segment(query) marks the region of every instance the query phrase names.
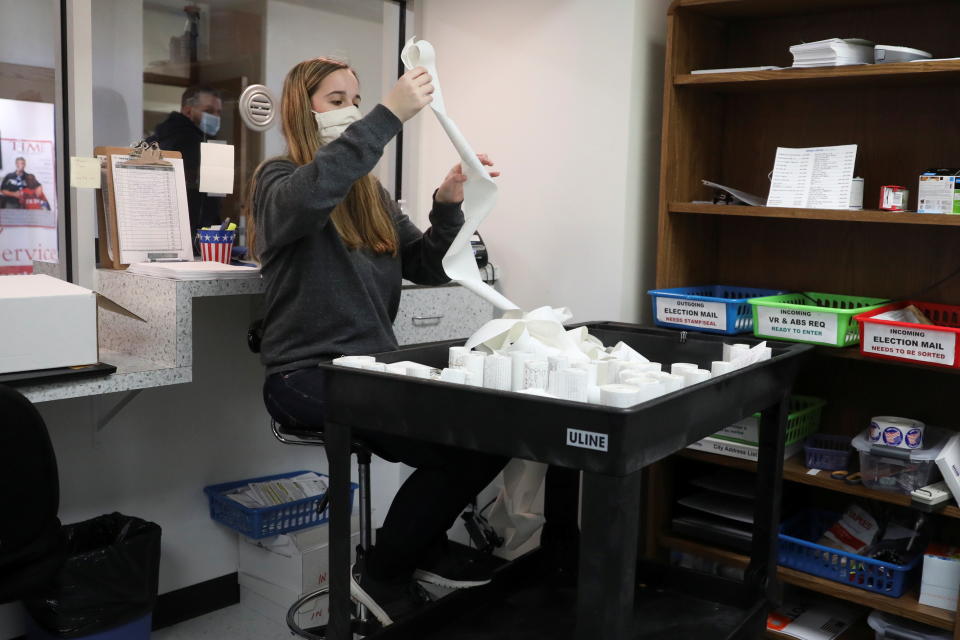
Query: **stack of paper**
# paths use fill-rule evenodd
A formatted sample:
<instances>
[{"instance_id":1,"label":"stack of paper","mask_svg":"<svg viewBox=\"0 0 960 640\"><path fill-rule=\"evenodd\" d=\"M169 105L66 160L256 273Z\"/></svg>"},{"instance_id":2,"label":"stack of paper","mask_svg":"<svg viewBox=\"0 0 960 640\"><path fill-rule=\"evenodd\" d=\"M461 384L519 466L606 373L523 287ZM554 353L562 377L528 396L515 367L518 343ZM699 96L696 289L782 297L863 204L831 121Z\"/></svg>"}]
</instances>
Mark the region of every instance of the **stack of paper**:
<instances>
[{"instance_id":1,"label":"stack of paper","mask_svg":"<svg viewBox=\"0 0 960 640\"><path fill-rule=\"evenodd\" d=\"M795 45L789 48L794 57L793 68L801 68L863 64L872 64L874 60L874 43L866 40L833 38L825 40Z\"/></svg>"},{"instance_id":2,"label":"stack of paper","mask_svg":"<svg viewBox=\"0 0 960 640\"><path fill-rule=\"evenodd\" d=\"M249 484L225 495L235 501L248 508L258 508L268 506L273 506L320 495L326 492L327 486L325 479L315 472L308 472L289 478L284 478Z\"/></svg>"},{"instance_id":3,"label":"stack of paper","mask_svg":"<svg viewBox=\"0 0 960 640\"><path fill-rule=\"evenodd\" d=\"M260 277L259 268L254 266L235 266L213 261L189 261L185 262L144 262L130 265L128 271L135 274L153 277L180 280L195 280L256 278Z\"/></svg>"}]
</instances>

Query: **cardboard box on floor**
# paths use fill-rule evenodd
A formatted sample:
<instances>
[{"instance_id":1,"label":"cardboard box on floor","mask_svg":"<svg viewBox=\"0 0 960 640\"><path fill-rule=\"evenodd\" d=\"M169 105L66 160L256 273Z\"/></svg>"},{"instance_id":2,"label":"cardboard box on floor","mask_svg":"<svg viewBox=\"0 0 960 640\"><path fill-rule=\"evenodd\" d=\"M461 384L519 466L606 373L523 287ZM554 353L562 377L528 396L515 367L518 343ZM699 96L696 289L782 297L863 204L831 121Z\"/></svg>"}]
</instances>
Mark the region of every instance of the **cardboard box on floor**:
<instances>
[{"instance_id":1,"label":"cardboard box on floor","mask_svg":"<svg viewBox=\"0 0 960 640\"><path fill-rule=\"evenodd\" d=\"M0 316L3 320L4 339L0 341L0 373L7 373L96 364L99 360L97 325L98 309L102 308L142 321L140 317L98 293L48 275L33 274L0 276Z\"/></svg>"},{"instance_id":2,"label":"cardboard box on floor","mask_svg":"<svg viewBox=\"0 0 960 640\"><path fill-rule=\"evenodd\" d=\"M322 525L276 538L256 541L240 536L238 554L239 581L242 605L284 625L287 609L301 595L327 585L329 564L329 527ZM326 596L303 606L296 618L302 629L326 624L328 614ZM351 564L355 558L355 550L359 542L359 519L354 515L351 524Z\"/></svg>"}]
</instances>

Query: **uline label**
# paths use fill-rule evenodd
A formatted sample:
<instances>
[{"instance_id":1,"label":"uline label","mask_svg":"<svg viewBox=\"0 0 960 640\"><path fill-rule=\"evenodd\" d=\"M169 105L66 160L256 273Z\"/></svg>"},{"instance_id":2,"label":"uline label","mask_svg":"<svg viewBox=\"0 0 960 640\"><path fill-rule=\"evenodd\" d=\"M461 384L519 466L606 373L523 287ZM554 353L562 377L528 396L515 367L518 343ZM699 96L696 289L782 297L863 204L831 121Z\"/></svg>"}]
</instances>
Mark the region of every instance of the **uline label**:
<instances>
[{"instance_id":1,"label":"uline label","mask_svg":"<svg viewBox=\"0 0 960 640\"><path fill-rule=\"evenodd\" d=\"M570 446L606 452L608 451L608 438L607 434L586 431L568 428L567 433L566 444Z\"/></svg>"}]
</instances>

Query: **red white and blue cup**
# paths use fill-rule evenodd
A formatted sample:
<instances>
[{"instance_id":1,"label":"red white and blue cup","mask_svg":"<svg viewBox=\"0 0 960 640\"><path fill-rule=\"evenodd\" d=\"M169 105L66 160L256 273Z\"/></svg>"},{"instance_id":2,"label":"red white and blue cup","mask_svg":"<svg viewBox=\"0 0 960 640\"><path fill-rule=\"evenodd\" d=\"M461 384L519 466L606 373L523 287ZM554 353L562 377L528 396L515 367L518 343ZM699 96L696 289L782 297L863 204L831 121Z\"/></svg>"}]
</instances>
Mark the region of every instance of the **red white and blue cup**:
<instances>
[{"instance_id":1,"label":"red white and blue cup","mask_svg":"<svg viewBox=\"0 0 960 640\"><path fill-rule=\"evenodd\" d=\"M229 264L231 261L232 250L234 242L235 230L205 229L197 230L201 258L205 261L215 261Z\"/></svg>"}]
</instances>

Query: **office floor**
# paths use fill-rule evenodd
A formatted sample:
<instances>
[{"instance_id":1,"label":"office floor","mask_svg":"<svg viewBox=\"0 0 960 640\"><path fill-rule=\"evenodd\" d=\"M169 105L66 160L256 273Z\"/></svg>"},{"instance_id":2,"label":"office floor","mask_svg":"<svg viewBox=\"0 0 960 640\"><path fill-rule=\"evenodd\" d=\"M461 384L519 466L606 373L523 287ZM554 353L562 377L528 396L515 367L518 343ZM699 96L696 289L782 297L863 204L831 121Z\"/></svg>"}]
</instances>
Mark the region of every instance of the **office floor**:
<instances>
[{"instance_id":1,"label":"office floor","mask_svg":"<svg viewBox=\"0 0 960 640\"><path fill-rule=\"evenodd\" d=\"M271 620L262 615L236 604L152 633L150 640L290 640L292 636L284 625Z\"/></svg>"}]
</instances>

